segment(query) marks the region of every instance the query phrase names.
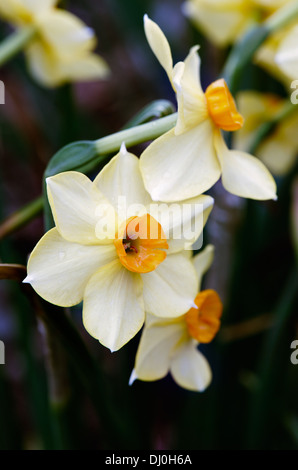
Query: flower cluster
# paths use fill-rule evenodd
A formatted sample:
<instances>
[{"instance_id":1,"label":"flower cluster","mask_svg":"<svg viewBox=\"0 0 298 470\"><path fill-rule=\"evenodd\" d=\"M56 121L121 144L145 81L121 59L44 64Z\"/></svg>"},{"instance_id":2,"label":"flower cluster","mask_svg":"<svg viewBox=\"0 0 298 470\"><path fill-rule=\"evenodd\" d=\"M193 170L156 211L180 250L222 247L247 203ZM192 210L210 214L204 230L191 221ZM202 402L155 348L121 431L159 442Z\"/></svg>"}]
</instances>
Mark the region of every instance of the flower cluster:
<instances>
[{"instance_id":1,"label":"flower cluster","mask_svg":"<svg viewBox=\"0 0 298 470\"><path fill-rule=\"evenodd\" d=\"M263 24L274 15L281 13L285 9L295 3L295 0L236 0L232 1L228 0L186 0L183 5L183 10L186 16L189 17L196 27L205 34L208 39L217 46L222 48L237 42L254 24ZM284 83L288 87L292 80L296 80L298 75L297 57L298 49L298 22L294 17L292 22L286 24L286 26L270 35L257 51L254 58L255 62Z\"/></svg>"},{"instance_id":2,"label":"flower cluster","mask_svg":"<svg viewBox=\"0 0 298 470\"><path fill-rule=\"evenodd\" d=\"M36 80L44 86L49 87L57 86L69 81L90 80L107 77L109 70L106 62L99 56L92 52L96 45L96 38L93 30L72 14L56 7L57 0L0 0L0 16L11 23L19 30L30 29L32 33L32 38L25 50L30 71Z\"/></svg>"},{"instance_id":3,"label":"flower cluster","mask_svg":"<svg viewBox=\"0 0 298 470\"><path fill-rule=\"evenodd\" d=\"M113 352L119 350L142 329L142 334L130 383L137 379L147 381L160 379L170 372L177 383L188 390L202 391L210 384L212 374L209 364L198 348L199 343L210 343L219 329L223 306L218 294L212 289L201 290L202 277L212 263L214 250L211 244L194 256L192 248L201 235L214 203L213 197L205 194L221 177L225 189L238 196L261 200L276 199L276 186L273 178L261 161L242 150L229 150L221 131L236 131L243 127L244 121L224 80L220 79L210 84L204 93L199 78L200 60L197 47L193 47L184 61L174 65L168 41L157 24L145 16L144 20L145 32L150 46L168 76L177 98L178 109L176 125L147 146L139 158L126 150L125 141L119 151L92 181L82 173L70 170L47 178L47 193L55 224L42 238L31 253L28 263L28 275L24 282L30 283L38 294L49 302L64 307L73 306L83 301L83 323L87 331ZM51 13L64 21L64 16L50 10L53 6L50 1L45 12L33 16L19 13L21 23L37 18L44 38L58 39L49 30ZM1 8L9 18L11 9ZM34 43L32 49L42 47L41 43ZM60 23L53 20L57 32Z\"/></svg>"}]
</instances>

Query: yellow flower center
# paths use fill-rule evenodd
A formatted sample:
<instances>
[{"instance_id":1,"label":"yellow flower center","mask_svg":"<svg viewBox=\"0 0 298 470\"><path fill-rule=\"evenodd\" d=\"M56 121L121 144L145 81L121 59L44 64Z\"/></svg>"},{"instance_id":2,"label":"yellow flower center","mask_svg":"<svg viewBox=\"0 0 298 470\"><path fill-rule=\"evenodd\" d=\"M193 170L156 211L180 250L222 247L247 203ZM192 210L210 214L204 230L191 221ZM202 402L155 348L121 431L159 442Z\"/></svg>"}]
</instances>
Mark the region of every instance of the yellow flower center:
<instances>
[{"instance_id":1,"label":"yellow flower center","mask_svg":"<svg viewBox=\"0 0 298 470\"><path fill-rule=\"evenodd\" d=\"M209 289L201 292L197 295L194 302L198 308L192 308L186 313L185 318L189 334L200 343L210 343L220 328L220 316L221 318L223 308L222 303L217 293L213 290Z\"/></svg>"},{"instance_id":2,"label":"yellow flower center","mask_svg":"<svg viewBox=\"0 0 298 470\"><path fill-rule=\"evenodd\" d=\"M114 242L120 262L131 272L146 273L155 270L160 263L166 258L166 252L162 250L169 248L163 229L160 224L148 213L140 217L136 216L127 219L124 225L119 231Z\"/></svg>"},{"instance_id":3,"label":"yellow flower center","mask_svg":"<svg viewBox=\"0 0 298 470\"><path fill-rule=\"evenodd\" d=\"M243 116L238 111L234 100L224 79L218 79L207 87L205 94L209 114L216 126L226 131L234 131L239 129L243 126L244 120Z\"/></svg>"}]
</instances>

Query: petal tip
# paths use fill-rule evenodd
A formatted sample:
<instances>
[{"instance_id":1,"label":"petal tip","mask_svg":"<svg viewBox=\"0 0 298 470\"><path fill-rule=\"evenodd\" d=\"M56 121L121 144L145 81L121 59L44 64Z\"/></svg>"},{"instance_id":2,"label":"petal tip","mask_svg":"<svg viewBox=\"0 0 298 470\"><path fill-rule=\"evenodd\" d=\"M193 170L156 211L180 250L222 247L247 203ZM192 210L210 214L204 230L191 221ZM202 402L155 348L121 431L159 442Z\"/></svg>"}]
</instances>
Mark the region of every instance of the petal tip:
<instances>
[{"instance_id":1,"label":"petal tip","mask_svg":"<svg viewBox=\"0 0 298 470\"><path fill-rule=\"evenodd\" d=\"M33 280L33 277L29 275L27 275L27 276L22 282L22 283L26 283L31 284Z\"/></svg>"},{"instance_id":2,"label":"petal tip","mask_svg":"<svg viewBox=\"0 0 298 470\"><path fill-rule=\"evenodd\" d=\"M131 386L137 378L138 378L136 373L135 370L136 369L133 369L129 379L129 386Z\"/></svg>"},{"instance_id":3,"label":"petal tip","mask_svg":"<svg viewBox=\"0 0 298 470\"><path fill-rule=\"evenodd\" d=\"M124 141L123 141L120 148L120 152L123 156L124 155L128 153L127 150L126 146Z\"/></svg>"}]
</instances>

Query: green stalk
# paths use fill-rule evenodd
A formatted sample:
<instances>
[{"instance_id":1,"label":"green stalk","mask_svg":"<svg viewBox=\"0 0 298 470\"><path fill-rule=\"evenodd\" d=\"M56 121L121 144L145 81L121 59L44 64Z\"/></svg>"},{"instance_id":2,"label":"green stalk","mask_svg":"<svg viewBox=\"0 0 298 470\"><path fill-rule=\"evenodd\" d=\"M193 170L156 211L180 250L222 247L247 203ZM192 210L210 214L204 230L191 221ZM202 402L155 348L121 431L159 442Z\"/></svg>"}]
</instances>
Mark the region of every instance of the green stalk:
<instances>
[{"instance_id":1,"label":"green stalk","mask_svg":"<svg viewBox=\"0 0 298 470\"><path fill-rule=\"evenodd\" d=\"M19 229L23 226L27 224L31 220L42 212L43 206L43 200L42 195L36 199L32 201L25 206L8 217L1 223L0 228L0 240Z\"/></svg>"},{"instance_id":2,"label":"green stalk","mask_svg":"<svg viewBox=\"0 0 298 470\"><path fill-rule=\"evenodd\" d=\"M123 130L115 134L110 135L95 141L95 146L98 154L106 154L117 151L119 150L122 143L124 142L127 147L131 146L157 138L175 126L177 119L177 113L175 113L160 119L125 130Z\"/></svg>"},{"instance_id":3,"label":"green stalk","mask_svg":"<svg viewBox=\"0 0 298 470\"><path fill-rule=\"evenodd\" d=\"M25 48L26 45L32 40L36 33L36 28L33 26L23 28L19 29L3 41L0 45L0 66L4 64L13 57Z\"/></svg>"}]
</instances>

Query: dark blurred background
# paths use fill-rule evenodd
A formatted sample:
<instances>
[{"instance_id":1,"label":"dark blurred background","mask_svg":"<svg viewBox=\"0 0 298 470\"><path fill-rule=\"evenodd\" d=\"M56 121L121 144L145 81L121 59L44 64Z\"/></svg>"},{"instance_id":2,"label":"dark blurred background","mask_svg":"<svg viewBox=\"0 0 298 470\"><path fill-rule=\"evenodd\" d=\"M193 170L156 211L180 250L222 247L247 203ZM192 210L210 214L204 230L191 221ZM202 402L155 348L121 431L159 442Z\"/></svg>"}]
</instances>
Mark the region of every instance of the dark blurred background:
<instances>
[{"instance_id":1,"label":"dark blurred background","mask_svg":"<svg viewBox=\"0 0 298 470\"><path fill-rule=\"evenodd\" d=\"M204 282L204 287L218 289L225 306L222 329L215 341L201 349L210 362L213 372L213 384L203 393L189 392L178 387L170 377L151 383L137 381L129 388L128 382L138 344L139 335L118 352L112 354L87 334L82 325L80 305L63 313L74 325L86 348L74 341L74 354L69 354L68 344L56 337L49 357L47 325L36 311L18 281L0 280L0 339L5 343L5 365L0 365L0 449L152 449L156 450L197 449L298 449L298 366L291 363L291 342L298 337L297 306L297 258L292 226L295 222L293 215L298 206L297 195L296 169L278 181L278 202L244 201L225 192L219 182L211 192L215 199L215 206L204 233L204 244L213 243L216 249L214 263ZM201 44L203 87L218 76L229 51L215 49L182 14L180 0L100 0L70 0L61 3L95 30L98 40L98 51L111 67L111 77L104 81L66 85L52 90L41 88L28 74L23 54L19 55L0 69L0 78L5 84L5 105L0 105L0 221L41 195L43 173L51 157L63 146L76 140L93 140L118 131L144 106L157 99L167 99L175 103L175 97L166 75L149 48L143 30L143 14L147 14L160 25L170 42L175 62L184 59L192 45ZM25 265L31 251L44 232L43 218L41 214L25 226L0 241L0 262ZM0 39L12 32L8 23L0 22ZM280 89L273 79L266 76L268 87ZM60 365L58 373L51 368L53 362ZM86 370L90 375L90 383L86 385ZM131 149L139 154L143 146ZM82 378L79 367L86 368ZM58 385L52 376L59 376ZM63 327L58 319L58 328Z\"/></svg>"}]
</instances>

